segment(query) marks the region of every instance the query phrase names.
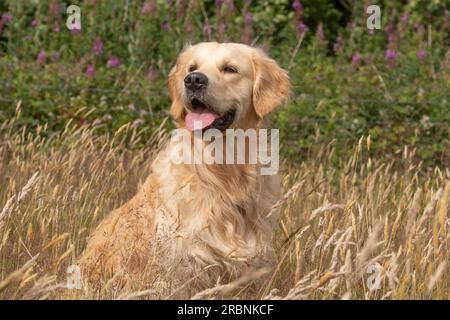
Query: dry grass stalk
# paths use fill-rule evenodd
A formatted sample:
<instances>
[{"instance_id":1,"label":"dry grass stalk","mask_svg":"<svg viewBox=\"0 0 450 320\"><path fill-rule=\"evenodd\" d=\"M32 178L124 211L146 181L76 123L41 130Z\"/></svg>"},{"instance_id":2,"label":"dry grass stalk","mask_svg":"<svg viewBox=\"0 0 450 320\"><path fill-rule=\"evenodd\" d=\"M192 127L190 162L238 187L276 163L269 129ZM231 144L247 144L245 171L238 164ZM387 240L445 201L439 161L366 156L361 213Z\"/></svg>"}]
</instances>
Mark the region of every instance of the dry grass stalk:
<instances>
[{"instance_id":1,"label":"dry grass stalk","mask_svg":"<svg viewBox=\"0 0 450 320\"><path fill-rule=\"evenodd\" d=\"M281 209L281 219L274 238L274 246L278 254L276 267L268 279L260 274L247 275L230 283L212 284L210 288L196 294L193 298L225 297L229 298L306 299L390 299L405 298L449 299L450 275L448 271L448 253L450 249L449 215L450 173L449 168L425 168L414 162L414 149L404 148L400 159L388 162L369 157L365 152L373 142L368 138L360 140L349 157L335 162L333 142L316 152L311 150L309 158L301 163L286 163L282 168L285 193L269 215ZM66 299L144 299L149 297L170 298L174 295L160 296L154 294L158 285L145 283L127 291L115 286L98 292L62 289L67 277L67 266L72 265L86 244L86 238L108 212L130 198L147 175L150 162L168 136L162 127L148 140L138 124L124 125L111 136L100 132L101 123L88 126L67 125L60 134L49 136L44 125L33 136L16 124L17 118L0 125L0 275L0 299ZM367 285L367 266L378 263L381 267L381 284L379 290L368 290ZM262 287L259 292L248 286L250 282ZM190 288L189 278L183 284ZM149 260L148 273L152 270Z\"/></svg>"}]
</instances>

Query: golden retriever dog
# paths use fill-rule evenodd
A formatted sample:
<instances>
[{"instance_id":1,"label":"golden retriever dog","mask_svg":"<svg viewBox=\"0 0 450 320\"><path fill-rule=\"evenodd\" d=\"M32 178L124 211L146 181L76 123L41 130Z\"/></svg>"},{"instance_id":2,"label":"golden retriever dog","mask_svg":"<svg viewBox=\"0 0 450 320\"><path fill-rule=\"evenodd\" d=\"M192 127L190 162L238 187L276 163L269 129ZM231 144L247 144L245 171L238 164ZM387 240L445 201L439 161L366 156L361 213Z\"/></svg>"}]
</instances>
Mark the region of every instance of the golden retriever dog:
<instances>
[{"instance_id":1,"label":"golden retriever dog","mask_svg":"<svg viewBox=\"0 0 450 320\"><path fill-rule=\"evenodd\" d=\"M215 285L219 278L221 282L228 281L248 271L273 264L272 233L278 214L269 213L280 196L281 189L278 175L261 175L258 170L259 164L246 163L238 164L175 163L170 159L175 143L168 143L153 161L150 174L136 195L121 207L110 213L93 233L80 260L83 279L87 279L86 283L98 284L112 277L120 280L120 286L146 281L146 287L161 289L171 297L179 297L175 292L189 281L189 288ZM178 128L183 129L193 135L197 130L215 129L224 134L230 129L253 129L257 131L265 127L263 118L287 100L291 86L287 72L282 69L260 49L241 44L208 42L189 46L182 51L168 77L168 88L172 103L170 112ZM192 144L194 139L182 142ZM202 148L209 144L203 141ZM183 297L193 293L185 292Z\"/></svg>"}]
</instances>

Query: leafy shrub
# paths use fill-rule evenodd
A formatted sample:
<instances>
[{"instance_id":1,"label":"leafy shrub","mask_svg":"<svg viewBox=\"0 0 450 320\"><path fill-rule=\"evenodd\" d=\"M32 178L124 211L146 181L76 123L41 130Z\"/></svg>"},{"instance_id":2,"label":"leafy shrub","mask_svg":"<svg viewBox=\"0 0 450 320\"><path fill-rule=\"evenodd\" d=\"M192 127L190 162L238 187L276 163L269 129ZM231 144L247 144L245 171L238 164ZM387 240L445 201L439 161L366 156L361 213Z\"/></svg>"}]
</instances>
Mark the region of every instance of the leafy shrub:
<instances>
[{"instance_id":1,"label":"leafy shrub","mask_svg":"<svg viewBox=\"0 0 450 320\"><path fill-rule=\"evenodd\" d=\"M406 145L417 148L417 159L449 166L450 159L449 65L448 40L449 20L446 1L381 1L383 29L369 32L366 27L365 3L360 1L305 0L301 1L274 0L254 1L158 1L154 0L122 2L102 1L79 1L82 11L82 32L71 32L65 27L66 7L73 2L51 0L25 3L11 0L0 3L1 26L0 30L0 122L13 117L19 100L22 112L18 124L27 124L31 132L44 123L54 132L58 132L70 121L80 124L98 122L103 124L104 131L114 131L127 122L150 129L149 134L161 125L168 115L169 99L167 93L165 79L179 52L187 42L211 40L244 42L264 47L284 68L289 69L294 89L291 102L274 116L274 126L281 129L284 153L296 160L302 159L311 144L336 140L338 156L347 152L347 146L358 140L361 135L370 135L373 143L372 152L380 156L395 157Z\"/></svg>"}]
</instances>

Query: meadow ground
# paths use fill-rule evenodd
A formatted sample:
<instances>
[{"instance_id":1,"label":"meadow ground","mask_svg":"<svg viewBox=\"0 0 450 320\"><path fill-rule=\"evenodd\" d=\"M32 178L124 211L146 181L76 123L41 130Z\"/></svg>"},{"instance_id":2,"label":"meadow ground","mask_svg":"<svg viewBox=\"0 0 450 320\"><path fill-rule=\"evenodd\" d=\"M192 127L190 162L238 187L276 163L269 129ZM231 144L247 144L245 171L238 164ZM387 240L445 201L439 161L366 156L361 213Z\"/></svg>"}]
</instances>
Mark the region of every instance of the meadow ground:
<instances>
[{"instance_id":1,"label":"meadow ground","mask_svg":"<svg viewBox=\"0 0 450 320\"><path fill-rule=\"evenodd\" d=\"M371 147L370 137L361 137L352 154L336 163L330 163L335 149L332 142L313 152L302 163L284 163L282 167L285 194L279 204L283 208L274 243L277 254L277 268L271 270L259 293L246 288L259 278L251 275L227 286L220 283L213 289L197 293L193 298L215 298L356 299L449 299L450 287L449 259L450 245L450 170L422 166L413 162L415 151L405 147L400 159L389 162L372 158L367 155ZM34 134L17 128L15 123L21 112L18 108L17 117L2 125L0 131L0 231L2 236L0 245L1 299L74 298L137 298L154 297L151 286L145 283L135 292L125 292L106 286L101 293L66 289L67 269L74 261L86 244L86 238L104 215L131 197L148 172L150 162L167 135L162 127L150 140L142 141L143 133L128 124L110 135L95 133L100 129L93 125L79 127L69 124L60 134L45 138L47 129L40 126ZM146 147L136 148L139 143Z\"/></svg>"}]
</instances>

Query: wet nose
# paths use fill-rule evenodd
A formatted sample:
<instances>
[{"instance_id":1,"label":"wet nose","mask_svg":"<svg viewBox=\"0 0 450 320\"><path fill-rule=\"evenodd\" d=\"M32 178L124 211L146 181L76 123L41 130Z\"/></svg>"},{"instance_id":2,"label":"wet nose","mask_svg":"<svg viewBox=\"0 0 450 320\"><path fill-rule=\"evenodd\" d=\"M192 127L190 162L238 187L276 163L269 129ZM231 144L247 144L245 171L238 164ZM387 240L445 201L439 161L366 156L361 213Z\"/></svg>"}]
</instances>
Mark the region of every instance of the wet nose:
<instances>
[{"instance_id":1,"label":"wet nose","mask_svg":"<svg viewBox=\"0 0 450 320\"><path fill-rule=\"evenodd\" d=\"M206 87L208 83L208 79L206 75L202 73L198 72L192 72L185 77L184 82L186 88L192 91L195 91L200 89Z\"/></svg>"}]
</instances>

